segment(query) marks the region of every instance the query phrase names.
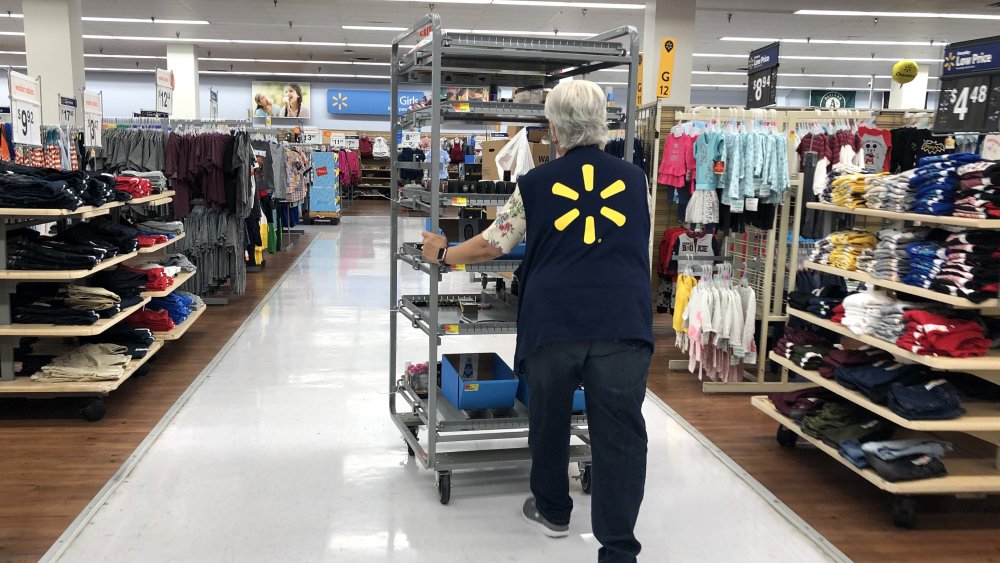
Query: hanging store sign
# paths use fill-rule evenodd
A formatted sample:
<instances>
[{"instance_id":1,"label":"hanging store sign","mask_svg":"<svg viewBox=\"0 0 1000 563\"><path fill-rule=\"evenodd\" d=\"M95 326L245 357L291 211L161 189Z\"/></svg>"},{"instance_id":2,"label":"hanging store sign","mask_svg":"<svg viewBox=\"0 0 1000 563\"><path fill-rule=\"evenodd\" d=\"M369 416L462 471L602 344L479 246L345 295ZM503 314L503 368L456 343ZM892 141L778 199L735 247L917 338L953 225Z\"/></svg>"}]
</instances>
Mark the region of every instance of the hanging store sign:
<instances>
[{"instance_id":1,"label":"hanging store sign","mask_svg":"<svg viewBox=\"0 0 1000 563\"><path fill-rule=\"evenodd\" d=\"M218 119L219 115L218 92L210 88L210 119Z\"/></svg>"},{"instance_id":2,"label":"hanging store sign","mask_svg":"<svg viewBox=\"0 0 1000 563\"><path fill-rule=\"evenodd\" d=\"M390 115L391 101L391 93L385 90L328 89L327 94L327 109L329 114L336 115ZM406 112L412 105L422 100L425 96L423 92L413 91L399 91L397 99L397 110L399 114Z\"/></svg>"},{"instance_id":3,"label":"hanging store sign","mask_svg":"<svg viewBox=\"0 0 1000 563\"><path fill-rule=\"evenodd\" d=\"M349 150L358 150L360 143L360 135L345 135L345 148Z\"/></svg>"},{"instance_id":4,"label":"hanging store sign","mask_svg":"<svg viewBox=\"0 0 1000 563\"><path fill-rule=\"evenodd\" d=\"M856 91L842 91L810 90L810 107L815 107L834 110L841 109L852 108L856 107Z\"/></svg>"},{"instance_id":5,"label":"hanging store sign","mask_svg":"<svg viewBox=\"0 0 1000 563\"><path fill-rule=\"evenodd\" d=\"M776 104L777 83L780 43L776 42L764 47L751 51L748 59L747 94L746 108L751 109L769 106Z\"/></svg>"},{"instance_id":6,"label":"hanging store sign","mask_svg":"<svg viewBox=\"0 0 1000 563\"><path fill-rule=\"evenodd\" d=\"M313 144L318 145L322 143L322 133L318 127L302 127L302 143L307 144Z\"/></svg>"},{"instance_id":7,"label":"hanging store sign","mask_svg":"<svg viewBox=\"0 0 1000 563\"><path fill-rule=\"evenodd\" d=\"M75 97L68 97L60 95L59 98L59 124L61 125L76 126L77 101Z\"/></svg>"},{"instance_id":8,"label":"hanging store sign","mask_svg":"<svg viewBox=\"0 0 1000 563\"><path fill-rule=\"evenodd\" d=\"M155 110L159 112L167 113L168 115L172 113L173 103L174 80L172 71L157 68L155 72L156 76L156 99Z\"/></svg>"},{"instance_id":9,"label":"hanging store sign","mask_svg":"<svg viewBox=\"0 0 1000 563\"><path fill-rule=\"evenodd\" d=\"M96 92L85 90L83 93L84 115L84 142L86 147L98 147L102 145L103 100L101 92Z\"/></svg>"},{"instance_id":10,"label":"hanging store sign","mask_svg":"<svg viewBox=\"0 0 1000 563\"><path fill-rule=\"evenodd\" d=\"M40 80L9 70L9 79L14 143L35 146L42 146L41 129L41 111Z\"/></svg>"},{"instance_id":11,"label":"hanging store sign","mask_svg":"<svg viewBox=\"0 0 1000 563\"><path fill-rule=\"evenodd\" d=\"M677 48L677 39L668 37L661 40L661 44L657 93L657 98L664 99L670 98L672 89L674 66L675 55Z\"/></svg>"},{"instance_id":12,"label":"hanging store sign","mask_svg":"<svg viewBox=\"0 0 1000 563\"><path fill-rule=\"evenodd\" d=\"M1000 36L950 44L945 52L937 110L932 132L940 134L962 132L971 133L991 133L1000 131Z\"/></svg>"},{"instance_id":13,"label":"hanging store sign","mask_svg":"<svg viewBox=\"0 0 1000 563\"><path fill-rule=\"evenodd\" d=\"M643 63L644 53L640 52L638 56L637 84L636 103L637 107L642 106L643 80Z\"/></svg>"},{"instance_id":14,"label":"hanging store sign","mask_svg":"<svg viewBox=\"0 0 1000 563\"><path fill-rule=\"evenodd\" d=\"M346 135L342 133L331 133L329 137L329 146L336 148L346 148Z\"/></svg>"}]
</instances>

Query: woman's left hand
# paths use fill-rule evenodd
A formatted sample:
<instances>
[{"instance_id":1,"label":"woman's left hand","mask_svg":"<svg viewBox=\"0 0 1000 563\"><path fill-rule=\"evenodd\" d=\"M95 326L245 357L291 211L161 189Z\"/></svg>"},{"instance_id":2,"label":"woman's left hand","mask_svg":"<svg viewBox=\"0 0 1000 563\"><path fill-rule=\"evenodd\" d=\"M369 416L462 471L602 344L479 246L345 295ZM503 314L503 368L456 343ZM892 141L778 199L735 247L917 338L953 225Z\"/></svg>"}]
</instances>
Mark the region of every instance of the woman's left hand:
<instances>
[{"instance_id":1,"label":"woman's left hand","mask_svg":"<svg viewBox=\"0 0 1000 563\"><path fill-rule=\"evenodd\" d=\"M423 233L423 255L427 261L433 264L438 263L438 257L440 250L447 247L448 243L447 238L441 235L425 231Z\"/></svg>"}]
</instances>

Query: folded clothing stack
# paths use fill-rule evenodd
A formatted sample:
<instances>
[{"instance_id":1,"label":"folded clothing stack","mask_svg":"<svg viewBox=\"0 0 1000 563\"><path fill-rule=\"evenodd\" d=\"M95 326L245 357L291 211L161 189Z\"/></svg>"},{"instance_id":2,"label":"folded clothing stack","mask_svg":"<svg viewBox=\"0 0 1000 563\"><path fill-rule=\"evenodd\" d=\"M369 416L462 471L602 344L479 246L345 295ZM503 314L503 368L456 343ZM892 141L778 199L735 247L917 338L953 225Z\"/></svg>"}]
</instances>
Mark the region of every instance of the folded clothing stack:
<instances>
[{"instance_id":1,"label":"folded clothing stack","mask_svg":"<svg viewBox=\"0 0 1000 563\"><path fill-rule=\"evenodd\" d=\"M116 178L115 189L130 196L128 200L147 197L153 194L153 189L149 180L136 177L120 176Z\"/></svg>"},{"instance_id":2,"label":"folded clothing stack","mask_svg":"<svg viewBox=\"0 0 1000 563\"><path fill-rule=\"evenodd\" d=\"M983 219L1000 217L1000 182L994 182L991 178L992 171L997 170L1000 177L1000 165L991 161L983 161L960 166L956 172L959 177L960 184L956 197L954 216Z\"/></svg>"},{"instance_id":3,"label":"folded clothing stack","mask_svg":"<svg viewBox=\"0 0 1000 563\"><path fill-rule=\"evenodd\" d=\"M889 439L895 430L894 426L866 410L852 403L840 402L826 402L819 410L803 417L801 421L802 430L808 435L821 439L826 443L835 447L843 440L857 440L862 442Z\"/></svg>"},{"instance_id":4,"label":"folded clothing stack","mask_svg":"<svg viewBox=\"0 0 1000 563\"><path fill-rule=\"evenodd\" d=\"M154 267L147 269L135 268L124 265L119 265L118 270L144 275L146 279L143 285L145 290L150 291L162 291L173 285L173 281L172 277L168 276L163 267Z\"/></svg>"},{"instance_id":5,"label":"folded clothing stack","mask_svg":"<svg viewBox=\"0 0 1000 563\"><path fill-rule=\"evenodd\" d=\"M895 300L891 299L883 290L869 290L849 295L843 299L845 313L840 323L857 334L863 335L872 333L872 327L877 321L884 306L892 304Z\"/></svg>"},{"instance_id":6,"label":"folded clothing stack","mask_svg":"<svg viewBox=\"0 0 1000 563\"><path fill-rule=\"evenodd\" d=\"M145 285L148 280L148 274L144 271L138 271L135 269L122 266L113 270L104 270L94 275L91 279L91 283L96 287L102 287L116 293L124 299L139 296L141 292L145 290Z\"/></svg>"},{"instance_id":7,"label":"folded clothing stack","mask_svg":"<svg viewBox=\"0 0 1000 563\"><path fill-rule=\"evenodd\" d=\"M197 271L197 268L185 254L170 254L159 260L159 264L165 267L174 267L179 268L180 272L190 273Z\"/></svg>"},{"instance_id":8,"label":"folded clothing stack","mask_svg":"<svg viewBox=\"0 0 1000 563\"><path fill-rule=\"evenodd\" d=\"M822 364L824 357L833 349L829 346L817 345L793 345L789 352L788 358L797 365L802 368L809 370L816 370Z\"/></svg>"},{"instance_id":9,"label":"folded clothing stack","mask_svg":"<svg viewBox=\"0 0 1000 563\"><path fill-rule=\"evenodd\" d=\"M774 393L768 394L768 398L779 412L798 422L804 417L818 411L827 403L831 401L842 401L843 399L831 391L818 387L814 387L795 391Z\"/></svg>"},{"instance_id":10,"label":"folded clothing stack","mask_svg":"<svg viewBox=\"0 0 1000 563\"><path fill-rule=\"evenodd\" d=\"M152 299L148 306L149 309L160 311L166 311L171 319L176 324L182 324L190 315L195 310L193 300L181 294L174 293L166 297Z\"/></svg>"},{"instance_id":11,"label":"folded clothing stack","mask_svg":"<svg viewBox=\"0 0 1000 563\"><path fill-rule=\"evenodd\" d=\"M915 191L909 186L909 181L914 175L914 171L908 171L901 174L888 176L873 176L867 179L868 188L865 194L866 207L876 209L898 212L906 212L911 209L915 198Z\"/></svg>"},{"instance_id":12,"label":"folded clothing stack","mask_svg":"<svg viewBox=\"0 0 1000 563\"><path fill-rule=\"evenodd\" d=\"M847 441L841 444L841 450L848 449L854 454L848 458L853 460L859 447L867 464L854 463L860 468L871 467L883 478L890 482L902 482L947 476L946 468L940 459L953 450L953 446L949 442L921 439L887 441L872 441L858 445L858 443Z\"/></svg>"},{"instance_id":13,"label":"folded clothing stack","mask_svg":"<svg viewBox=\"0 0 1000 563\"><path fill-rule=\"evenodd\" d=\"M130 326L138 328L146 328L154 332L166 332L172 330L176 326L166 310L155 311L150 309L143 309L132 314L124 321Z\"/></svg>"},{"instance_id":14,"label":"folded clothing stack","mask_svg":"<svg viewBox=\"0 0 1000 563\"><path fill-rule=\"evenodd\" d=\"M841 367L853 367L869 365L886 360L892 360L893 356L890 353L880 349L865 346L857 349L832 350L824 356L823 363L818 369L821 375L828 379L834 378L836 370Z\"/></svg>"},{"instance_id":15,"label":"folded clothing stack","mask_svg":"<svg viewBox=\"0 0 1000 563\"><path fill-rule=\"evenodd\" d=\"M983 160L977 155L965 153L927 157L920 159L918 168L914 170L914 175L909 181L909 185L915 192L915 198L913 204L913 211L917 213L942 216L947 215L952 215L955 209L955 199L960 183L957 171L958 167L970 163Z\"/></svg>"},{"instance_id":16,"label":"folded clothing stack","mask_svg":"<svg viewBox=\"0 0 1000 563\"><path fill-rule=\"evenodd\" d=\"M82 343L107 343L120 345L127 348L126 354L135 360L145 357L155 340L150 329L132 327L125 324L117 324L99 335L79 338Z\"/></svg>"},{"instance_id":17,"label":"folded clothing stack","mask_svg":"<svg viewBox=\"0 0 1000 563\"><path fill-rule=\"evenodd\" d=\"M103 344L86 344L71 352L55 358L33 375L31 379L38 382L60 382L117 380L123 375L129 361L126 347L115 344L101 343Z\"/></svg>"},{"instance_id":18,"label":"folded clothing stack","mask_svg":"<svg viewBox=\"0 0 1000 563\"><path fill-rule=\"evenodd\" d=\"M909 420L949 420L962 416L966 411L961 405L961 397L957 388L947 380L939 379L921 383L909 385L903 382L897 382L892 384L888 392L888 406L895 413Z\"/></svg>"},{"instance_id":19,"label":"folded clothing stack","mask_svg":"<svg viewBox=\"0 0 1000 563\"><path fill-rule=\"evenodd\" d=\"M775 344L772 349L776 354L784 357L789 358L793 347L797 345L807 345L830 346L829 341L811 330L786 325L782 337Z\"/></svg>"},{"instance_id":20,"label":"folded clothing stack","mask_svg":"<svg viewBox=\"0 0 1000 563\"><path fill-rule=\"evenodd\" d=\"M930 287L934 279L941 271L946 261L947 256L945 244L928 240L920 242L911 243L906 246L906 251L909 257L909 271L902 277L901 281L909 285L926 289Z\"/></svg>"},{"instance_id":21,"label":"folded clothing stack","mask_svg":"<svg viewBox=\"0 0 1000 563\"><path fill-rule=\"evenodd\" d=\"M7 233L12 241L9 246L7 264L9 269L22 270L86 270L94 267L104 260L117 255L117 250L109 246L103 246L93 243L73 243L42 235L32 229L20 229Z\"/></svg>"},{"instance_id":22,"label":"folded clothing stack","mask_svg":"<svg viewBox=\"0 0 1000 563\"><path fill-rule=\"evenodd\" d=\"M206 304L202 298L197 295L188 292L182 291L176 291L175 294L180 295L186 297L192 301L192 307L196 310L204 308Z\"/></svg>"},{"instance_id":23,"label":"folded clothing stack","mask_svg":"<svg viewBox=\"0 0 1000 563\"><path fill-rule=\"evenodd\" d=\"M924 241L931 229L927 228L908 228L901 230L891 229L882 229L877 235L878 242L874 251L874 263L869 273L876 278L898 282L909 272L909 255L906 251L906 246L912 243Z\"/></svg>"},{"instance_id":24,"label":"folded clothing stack","mask_svg":"<svg viewBox=\"0 0 1000 563\"><path fill-rule=\"evenodd\" d=\"M11 162L0 162L0 206L22 208L54 208L74 210L83 205L88 205L97 207L117 200L114 188L114 177L106 174L78 171L67 171L45 168L24 166Z\"/></svg>"},{"instance_id":25,"label":"folded clothing stack","mask_svg":"<svg viewBox=\"0 0 1000 563\"><path fill-rule=\"evenodd\" d=\"M876 237L867 231L859 230L835 232L828 237L834 247L829 256L829 264L840 269L851 271L857 270L857 259L867 250L873 251L877 242Z\"/></svg>"},{"instance_id":26,"label":"folded clothing stack","mask_svg":"<svg viewBox=\"0 0 1000 563\"><path fill-rule=\"evenodd\" d=\"M832 190L832 203L839 206L852 209L866 206L865 196L868 186L866 180L872 175L862 174L846 174L836 178L831 182Z\"/></svg>"},{"instance_id":27,"label":"folded clothing stack","mask_svg":"<svg viewBox=\"0 0 1000 563\"><path fill-rule=\"evenodd\" d=\"M832 315L830 318L831 321L837 323L842 323L846 313L846 311L843 302L834 307L832 311Z\"/></svg>"},{"instance_id":28,"label":"folded clothing stack","mask_svg":"<svg viewBox=\"0 0 1000 563\"><path fill-rule=\"evenodd\" d=\"M63 286L47 283L23 283L18 286L17 291L11 298L14 323L69 325L94 325L101 317L108 318L120 312L120 299L118 295L103 289L78 286Z\"/></svg>"},{"instance_id":29,"label":"folded clothing stack","mask_svg":"<svg viewBox=\"0 0 1000 563\"><path fill-rule=\"evenodd\" d=\"M895 343L900 347L915 354L935 356L964 357L984 356L992 345L992 339L986 338L984 326L975 320L945 316L934 312L922 310L909 310L904 313L903 317L906 322L905 332Z\"/></svg>"},{"instance_id":30,"label":"folded clothing stack","mask_svg":"<svg viewBox=\"0 0 1000 563\"><path fill-rule=\"evenodd\" d=\"M168 184L166 176L160 171L142 172L130 170L125 170L117 177L133 177L142 179L149 182L152 192L158 194L167 190Z\"/></svg>"},{"instance_id":31,"label":"folded clothing stack","mask_svg":"<svg viewBox=\"0 0 1000 563\"><path fill-rule=\"evenodd\" d=\"M184 226L182 222L178 221L145 221L136 226L142 233L161 234L171 237L184 233Z\"/></svg>"},{"instance_id":32,"label":"folded clothing stack","mask_svg":"<svg viewBox=\"0 0 1000 563\"><path fill-rule=\"evenodd\" d=\"M884 305L880 312L876 317L875 321L870 327L870 334L878 338L887 342L896 343L906 330L906 323L904 319L904 315L906 311L917 309L926 309L931 308L931 304L900 301L895 301L891 303Z\"/></svg>"},{"instance_id":33,"label":"folded clothing stack","mask_svg":"<svg viewBox=\"0 0 1000 563\"><path fill-rule=\"evenodd\" d=\"M139 234L137 237L137 241L139 248L148 248L160 244L165 244L170 240L167 236L156 234Z\"/></svg>"},{"instance_id":34,"label":"folded clothing stack","mask_svg":"<svg viewBox=\"0 0 1000 563\"><path fill-rule=\"evenodd\" d=\"M997 295L1000 290L1000 241L996 231L978 230L952 234L947 237L945 251L946 259L938 274L931 282L930 289L953 296L965 298L975 303L980 303Z\"/></svg>"},{"instance_id":35,"label":"folded clothing stack","mask_svg":"<svg viewBox=\"0 0 1000 563\"><path fill-rule=\"evenodd\" d=\"M910 364L904 365L890 359L877 361L871 364L839 367L834 371L834 379L846 388L858 391L876 404L885 405L888 400L888 392L893 384L900 383L907 385L923 384L931 380L931 376L928 370L922 366Z\"/></svg>"},{"instance_id":36,"label":"folded clothing stack","mask_svg":"<svg viewBox=\"0 0 1000 563\"><path fill-rule=\"evenodd\" d=\"M120 254L134 253L138 248L137 238L138 232L134 227L118 223L106 215L86 222L79 223L55 236L57 240L80 244L87 244L114 249Z\"/></svg>"},{"instance_id":37,"label":"folded clothing stack","mask_svg":"<svg viewBox=\"0 0 1000 563\"><path fill-rule=\"evenodd\" d=\"M837 304L841 303L846 295L846 291L842 287L830 285L815 289L807 292L803 291L791 292L788 296L788 304L793 308L811 313L822 318L831 318L833 309Z\"/></svg>"}]
</instances>

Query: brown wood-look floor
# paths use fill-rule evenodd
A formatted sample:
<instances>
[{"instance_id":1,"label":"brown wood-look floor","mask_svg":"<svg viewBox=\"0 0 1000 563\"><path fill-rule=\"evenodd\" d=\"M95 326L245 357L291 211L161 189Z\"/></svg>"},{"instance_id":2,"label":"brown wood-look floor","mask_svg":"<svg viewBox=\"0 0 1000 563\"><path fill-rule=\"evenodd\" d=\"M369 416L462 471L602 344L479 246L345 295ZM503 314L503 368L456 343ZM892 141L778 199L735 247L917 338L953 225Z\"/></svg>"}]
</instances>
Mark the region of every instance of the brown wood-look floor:
<instances>
[{"instance_id":1,"label":"brown wood-look floor","mask_svg":"<svg viewBox=\"0 0 1000 563\"><path fill-rule=\"evenodd\" d=\"M925 561L930 562L1000 562L1000 498L992 497L982 500L930 497L919 499L916 530L899 530L891 524L892 496L882 492L825 454L806 445L789 450L779 447L775 439L777 425L773 420L750 405L749 395L705 395L696 376L686 372L667 372L668 359L682 359L673 343L673 333L668 329L663 316L657 316L657 345L649 380L650 389L820 533L852 559L859 562Z\"/></svg>"},{"instance_id":2,"label":"brown wood-look floor","mask_svg":"<svg viewBox=\"0 0 1000 563\"><path fill-rule=\"evenodd\" d=\"M315 235L307 234L297 240L291 250L268 257L268 264L261 273L249 274L246 294L231 299L228 306L210 308L180 340L168 343L151 361L149 375L129 381L106 399L108 410L105 419L96 423L84 421L75 411L87 401L82 399L36 400L0 400L0 562L37 561L104 485L238 328L296 258L301 255Z\"/></svg>"}]
</instances>

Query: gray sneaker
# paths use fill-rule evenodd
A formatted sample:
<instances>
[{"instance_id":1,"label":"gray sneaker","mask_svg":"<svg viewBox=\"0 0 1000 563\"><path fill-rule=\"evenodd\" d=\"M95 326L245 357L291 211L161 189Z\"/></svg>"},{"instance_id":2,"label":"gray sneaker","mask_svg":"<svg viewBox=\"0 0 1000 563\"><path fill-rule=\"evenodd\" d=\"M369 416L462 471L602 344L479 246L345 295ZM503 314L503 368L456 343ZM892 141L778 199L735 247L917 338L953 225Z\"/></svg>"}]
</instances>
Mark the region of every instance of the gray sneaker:
<instances>
[{"instance_id":1,"label":"gray sneaker","mask_svg":"<svg viewBox=\"0 0 1000 563\"><path fill-rule=\"evenodd\" d=\"M547 536L553 538L559 538L568 536L569 532L569 525L556 525L551 523L544 518L537 509L534 497L528 497L524 503L522 510L522 515L525 521L540 529Z\"/></svg>"}]
</instances>

